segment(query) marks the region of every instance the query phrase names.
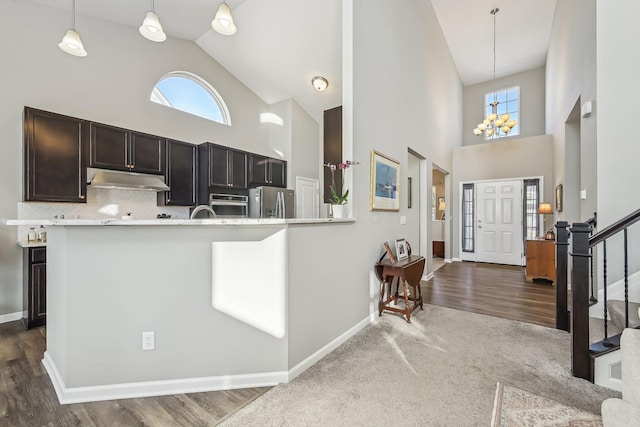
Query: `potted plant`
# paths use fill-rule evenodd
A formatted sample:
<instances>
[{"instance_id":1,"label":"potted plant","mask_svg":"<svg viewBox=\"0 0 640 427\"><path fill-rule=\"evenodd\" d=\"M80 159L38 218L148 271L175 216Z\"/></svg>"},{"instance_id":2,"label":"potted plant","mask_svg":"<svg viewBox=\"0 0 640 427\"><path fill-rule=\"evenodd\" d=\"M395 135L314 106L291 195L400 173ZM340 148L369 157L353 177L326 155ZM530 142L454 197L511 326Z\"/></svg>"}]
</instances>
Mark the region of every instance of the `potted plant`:
<instances>
[{"instance_id":1,"label":"potted plant","mask_svg":"<svg viewBox=\"0 0 640 427\"><path fill-rule=\"evenodd\" d=\"M337 192L335 181L335 173L339 168L343 176L343 184L344 182L344 171L353 165L358 164L358 162L348 160L337 165L332 163L327 163L323 165L329 168L331 172L330 199L332 207L332 214L334 218L342 218L344 214L344 206L348 200L349 192L348 188L342 195Z\"/></svg>"}]
</instances>

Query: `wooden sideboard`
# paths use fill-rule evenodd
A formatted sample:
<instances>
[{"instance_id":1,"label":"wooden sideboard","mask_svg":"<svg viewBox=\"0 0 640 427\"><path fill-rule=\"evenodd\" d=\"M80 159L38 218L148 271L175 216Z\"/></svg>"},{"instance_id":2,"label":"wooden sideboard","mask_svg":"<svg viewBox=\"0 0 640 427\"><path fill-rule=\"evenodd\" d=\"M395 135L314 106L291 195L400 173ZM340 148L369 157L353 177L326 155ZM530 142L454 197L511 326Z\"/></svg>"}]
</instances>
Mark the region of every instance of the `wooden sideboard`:
<instances>
[{"instance_id":1,"label":"wooden sideboard","mask_svg":"<svg viewBox=\"0 0 640 427\"><path fill-rule=\"evenodd\" d=\"M554 282L556 273L555 266L555 241L551 240L538 239L534 240L527 240L526 251L526 281L531 282L535 278L545 279Z\"/></svg>"}]
</instances>

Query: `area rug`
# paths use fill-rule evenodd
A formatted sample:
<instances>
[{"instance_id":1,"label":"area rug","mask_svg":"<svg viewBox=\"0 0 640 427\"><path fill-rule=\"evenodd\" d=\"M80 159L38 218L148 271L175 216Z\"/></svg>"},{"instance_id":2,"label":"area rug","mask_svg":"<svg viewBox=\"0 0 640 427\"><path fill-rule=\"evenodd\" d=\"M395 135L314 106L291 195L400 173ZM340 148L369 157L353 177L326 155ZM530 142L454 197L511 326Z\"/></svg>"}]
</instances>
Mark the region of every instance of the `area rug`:
<instances>
[{"instance_id":1,"label":"area rug","mask_svg":"<svg viewBox=\"0 0 640 427\"><path fill-rule=\"evenodd\" d=\"M491 427L558 427L562 426L577 427L602 427L602 422L600 416L561 404L557 402L514 387L508 387L498 381L497 385Z\"/></svg>"}]
</instances>

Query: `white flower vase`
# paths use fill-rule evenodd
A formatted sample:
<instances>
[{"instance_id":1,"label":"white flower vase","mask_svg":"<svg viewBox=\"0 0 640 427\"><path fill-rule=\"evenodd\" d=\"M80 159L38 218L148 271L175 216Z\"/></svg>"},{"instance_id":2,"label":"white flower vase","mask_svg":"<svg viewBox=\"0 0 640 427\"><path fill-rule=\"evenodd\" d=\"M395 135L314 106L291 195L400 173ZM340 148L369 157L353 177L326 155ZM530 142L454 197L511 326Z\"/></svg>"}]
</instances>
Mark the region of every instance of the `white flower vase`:
<instances>
[{"instance_id":1,"label":"white flower vase","mask_svg":"<svg viewBox=\"0 0 640 427\"><path fill-rule=\"evenodd\" d=\"M336 204L332 205L333 218L344 218L344 214L345 214L344 210L345 206L343 205L339 205Z\"/></svg>"}]
</instances>

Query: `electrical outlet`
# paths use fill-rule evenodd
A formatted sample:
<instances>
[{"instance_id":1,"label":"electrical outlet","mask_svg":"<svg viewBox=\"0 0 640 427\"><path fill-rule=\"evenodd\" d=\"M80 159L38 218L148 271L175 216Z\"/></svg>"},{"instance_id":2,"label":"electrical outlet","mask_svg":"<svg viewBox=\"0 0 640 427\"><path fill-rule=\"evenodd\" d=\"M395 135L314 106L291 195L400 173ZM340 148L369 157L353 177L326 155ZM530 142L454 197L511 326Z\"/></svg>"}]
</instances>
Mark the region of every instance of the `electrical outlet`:
<instances>
[{"instance_id":1,"label":"electrical outlet","mask_svg":"<svg viewBox=\"0 0 640 427\"><path fill-rule=\"evenodd\" d=\"M143 332L142 335L142 349L146 351L147 350L154 350L155 348L155 341L154 332L152 331L150 332Z\"/></svg>"}]
</instances>

